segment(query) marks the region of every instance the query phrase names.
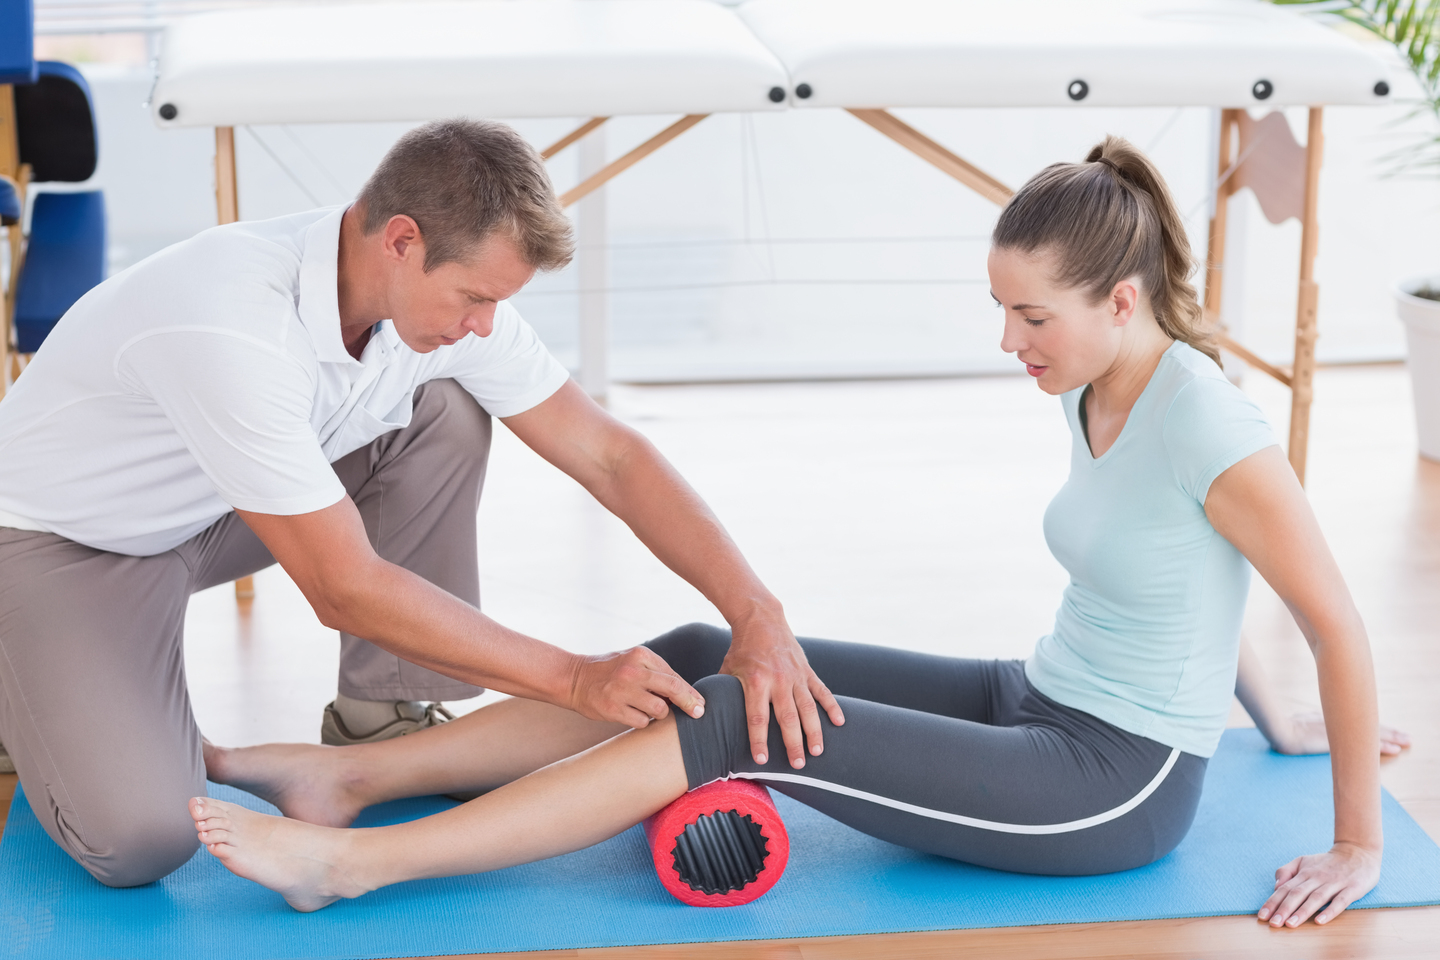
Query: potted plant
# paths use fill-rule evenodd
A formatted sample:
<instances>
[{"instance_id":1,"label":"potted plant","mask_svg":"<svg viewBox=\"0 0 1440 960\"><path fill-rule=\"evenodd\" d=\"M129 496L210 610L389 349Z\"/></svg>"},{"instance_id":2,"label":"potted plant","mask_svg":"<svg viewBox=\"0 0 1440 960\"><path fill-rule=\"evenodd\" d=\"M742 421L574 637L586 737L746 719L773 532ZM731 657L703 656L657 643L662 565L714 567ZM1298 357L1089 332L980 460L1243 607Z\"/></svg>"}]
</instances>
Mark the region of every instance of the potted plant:
<instances>
[{"instance_id":1,"label":"potted plant","mask_svg":"<svg viewBox=\"0 0 1440 960\"><path fill-rule=\"evenodd\" d=\"M1392 43L1420 84L1423 93L1412 114L1430 113L1440 120L1440 0L1272 0L1275 4L1305 6L1340 17ZM1440 462L1440 272L1429 275L1401 280L1394 288L1397 312L1406 329L1408 371L1411 377L1420 455ZM1432 135L1390 155L1391 175L1440 168L1440 135Z\"/></svg>"}]
</instances>

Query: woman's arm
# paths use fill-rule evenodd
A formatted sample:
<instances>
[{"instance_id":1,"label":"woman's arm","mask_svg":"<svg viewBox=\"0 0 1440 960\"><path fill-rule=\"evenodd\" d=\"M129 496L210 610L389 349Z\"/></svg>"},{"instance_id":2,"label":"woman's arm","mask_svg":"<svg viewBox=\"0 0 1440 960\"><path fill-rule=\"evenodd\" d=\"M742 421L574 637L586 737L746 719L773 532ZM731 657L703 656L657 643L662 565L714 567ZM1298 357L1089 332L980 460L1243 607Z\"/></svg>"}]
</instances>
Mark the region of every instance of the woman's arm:
<instances>
[{"instance_id":1,"label":"woman's arm","mask_svg":"<svg viewBox=\"0 0 1440 960\"><path fill-rule=\"evenodd\" d=\"M1314 914L1318 923L1327 923L1374 886L1379 876L1383 840L1381 823L1376 694L1368 641L1363 624L1301 487L1278 447L1268 447L1229 467L1210 487L1204 508L1214 528L1241 551L1285 602L1311 649L1317 664L1321 700L1331 743L1335 816L1334 844L1328 852L1298 858L1277 870L1276 890L1257 914L1273 926L1297 926Z\"/></svg>"},{"instance_id":2,"label":"woman's arm","mask_svg":"<svg viewBox=\"0 0 1440 960\"><path fill-rule=\"evenodd\" d=\"M1240 647L1235 693L1236 697L1276 752L1289 755L1323 754L1331 751L1323 715L1315 710L1287 715L1280 707L1252 645L1242 637ZM1382 756L1397 755L1412 743L1408 734L1395 728L1381 725L1379 729L1379 750Z\"/></svg>"}]
</instances>

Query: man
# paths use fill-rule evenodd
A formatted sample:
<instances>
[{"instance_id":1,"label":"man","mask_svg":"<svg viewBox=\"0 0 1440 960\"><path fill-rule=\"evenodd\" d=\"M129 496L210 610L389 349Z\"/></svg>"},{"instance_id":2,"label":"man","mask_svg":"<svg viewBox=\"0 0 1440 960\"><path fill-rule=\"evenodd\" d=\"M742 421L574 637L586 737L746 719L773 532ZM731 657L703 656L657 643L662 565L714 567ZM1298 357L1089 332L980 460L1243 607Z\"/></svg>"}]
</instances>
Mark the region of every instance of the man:
<instances>
[{"instance_id":1,"label":"man","mask_svg":"<svg viewBox=\"0 0 1440 960\"><path fill-rule=\"evenodd\" d=\"M674 706L698 716L701 697L648 648L584 658L507 629L479 612L475 520L493 416L623 519L656 555L715 604L735 631L725 668L745 682L753 751L763 753L772 704L793 764L821 748L817 703L840 723L839 707L808 666L780 608L703 503L647 441L609 416L582 393L507 302L538 270L563 267L573 250L570 230L536 152L503 125L450 120L420 127L398 141L351 207L209 229L92 289L63 319L0 409L0 740L9 748L29 802L51 837L101 882L120 887L153 881L186 861L197 845L185 800L204 793L204 763L185 685L181 632L188 594L280 562L325 623L341 632L340 694L325 714L325 739L347 743L403 732L434 721L423 702L472 697L484 686L640 728Z\"/></svg>"}]
</instances>

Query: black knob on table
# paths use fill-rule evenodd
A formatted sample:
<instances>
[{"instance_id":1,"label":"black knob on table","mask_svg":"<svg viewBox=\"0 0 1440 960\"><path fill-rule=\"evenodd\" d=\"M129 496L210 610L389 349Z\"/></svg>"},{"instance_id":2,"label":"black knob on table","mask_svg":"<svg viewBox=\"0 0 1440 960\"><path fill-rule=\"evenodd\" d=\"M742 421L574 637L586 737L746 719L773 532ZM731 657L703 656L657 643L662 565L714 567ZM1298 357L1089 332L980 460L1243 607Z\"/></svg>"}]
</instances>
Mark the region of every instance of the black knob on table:
<instances>
[{"instance_id":1,"label":"black knob on table","mask_svg":"<svg viewBox=\"0 0 1440 960\"><path fill-rule=\"evenodd\" d=\"M165 120L174 120L178 115L178 109L173 103L167 103L160 106L158 112L160 117Z\"/></svg>"},{"instance_id":2,"label":"black knob on table","mask_svg":"<svg viewBox=\"0 0 1440 960\"><path fill-rule=\"evenodd\" d=\"M1071 100L1076 101L1082 100L1088 95L1089 89L1088 83L1080 79L1075 79L1067 87L1067 94Z\"/></svg>"},{"instance_id":3,"label":"black knob on table","mask_svg":"<svg viewBox=\"0 0 1440 960\"><path fill-rule=\"evenodd\" d=\"M768 98L775 103L779 103L783 101L786 95L784 89L779 86L773 86L768 93Z\"/></svg>"},{"instance_id":4,"label":"black knob on table","mask_svg":"<svg viewBox=\"0 0 1440 960\"><path fill-rule=\"evenodd\" d=\"M1390 86L1385 80L1380 80L1374 86L1373 91L1376 96L1387 96L1390 92Z\"/></svg>"},{"instance_id":5,"label":"black knob on table","mask_svg":"<svg viewBox=\"0 0 1440 960\"><path fill-rule=\"evenodd\" d=\"M813 88L807 83L802 83L796 86L795 91L796 96L801 99L808 99L813 93Z\"/></svg>"},{"instance_id":6,"label":"black knob on table","mask_svg":"<svg viewBox=\"0 0 1440 960\"><path fill-rule=\"evenodd\" d=\"M1252 94L1258 100L1264 100L1269 98L1274 91L1274 86L1269 80L1262 79L1255 82L1252 88Z\"/></svg>"}]
</instances>

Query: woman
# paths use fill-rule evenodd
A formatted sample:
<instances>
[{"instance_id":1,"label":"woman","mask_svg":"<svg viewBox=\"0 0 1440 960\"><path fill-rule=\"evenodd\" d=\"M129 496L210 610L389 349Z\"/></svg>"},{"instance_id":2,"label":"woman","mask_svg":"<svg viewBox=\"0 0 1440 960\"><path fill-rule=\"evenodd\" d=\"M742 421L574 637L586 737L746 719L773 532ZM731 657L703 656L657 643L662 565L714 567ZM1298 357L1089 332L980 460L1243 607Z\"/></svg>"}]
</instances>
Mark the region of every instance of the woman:
<instances>
[{"instance_id":1,"label":"woman","mask_svg":"<svg viewBox=\"0 0 1440 960\"><path fill-rule=\"evenodd\" d=\"M1081 164L1055 164L1032 179L1007 205L995 229L989 263L993 294L1005 314L1004 350L1015 353L1045 392L1061 396L1074 435L1071 475L1044 517L1049 546L1071 575L1054 628L1027 661L973 661L827 641L801 641L812 666L842 703L844 726L823 722L824 751L785 766L750 754L740 681L717 674L729 637L712 627L684 627L648 644L706 698L702 717L671 710L641 730L625 731L543 704L513 699L399 742L330 749L295 745L206 753L211 777L267 796L291 819L268 817L207 797L190 802L200 840L231 870L281 892L296 909L309 910L401 880L490 870L576 850L627 829L688 790L721 777L755 778L875 837L997 869L1048 874L1093 874L1133 868L1163 857L1185 836L1236 689L1277 747L1298 747L1266 709L1249 662L1236 683L1241 622L1252 563L1290 606L1316 657L1335 770L1335 844L1285 865L1258 916L1276 926L1331 920L1378 881L1382 846L1374 682L1365 631L1296 479L1258 409L1220 374L1189 279L1193 263L1179 216L1158 171L1126 141L1109 137ZM367 804L403 796L496 788L468 804L412 823L367 830L340 830ZM784 756L778 730L772 722L769 755Z\"/></svg>"}]
</instances>

